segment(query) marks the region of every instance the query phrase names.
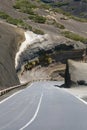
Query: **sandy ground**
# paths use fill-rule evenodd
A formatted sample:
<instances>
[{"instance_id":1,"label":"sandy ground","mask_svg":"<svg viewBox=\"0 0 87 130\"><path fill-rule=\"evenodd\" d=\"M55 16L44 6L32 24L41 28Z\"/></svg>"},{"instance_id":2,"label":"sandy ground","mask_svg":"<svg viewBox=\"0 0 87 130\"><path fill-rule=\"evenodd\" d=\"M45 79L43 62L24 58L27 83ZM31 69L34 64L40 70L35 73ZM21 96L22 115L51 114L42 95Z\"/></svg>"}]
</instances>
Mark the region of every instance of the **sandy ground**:
<instances>
[{"instance_id":1,"label":"sandy ground","mask_svg":"<svg viewBox=\"0 0 87 130\"><path fill-rule=\"evenodd\" d=\"M19 79L21 83L34 80L45 80L47 79L52 80L50 79L54 80L61 81L65 79L59 75L55 76L54 78L51 76L53 72L57 71L57 72L61 70L61 71L64 70L65 70L65 64L61 64L55 63L56 64L52 64L47 67L44 67L38 66L34 68L30 71L25 71L18 74L19 78Z\"/></svg>"},{"instance_id":2,"label":"sandy ground","mask_svg":"<svg viewBox=\"0 0 87 130\"><path fill-rule=\"evenodd\" d=\"M83 99L86 101L87 101L87 86L86 86L80 85L82 86L77 86L67 89L65 89L73 95Z\"/></svg>"}]
</instances>

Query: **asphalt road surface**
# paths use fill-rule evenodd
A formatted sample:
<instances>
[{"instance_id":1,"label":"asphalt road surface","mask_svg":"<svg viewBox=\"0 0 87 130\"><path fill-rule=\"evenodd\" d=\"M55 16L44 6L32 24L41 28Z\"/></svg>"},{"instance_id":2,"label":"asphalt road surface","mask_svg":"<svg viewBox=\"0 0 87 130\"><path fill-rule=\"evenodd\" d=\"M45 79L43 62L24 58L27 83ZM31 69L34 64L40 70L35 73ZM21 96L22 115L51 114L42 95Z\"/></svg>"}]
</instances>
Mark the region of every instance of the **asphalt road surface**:
<instances>
[{"instance_id":1,"label":"asphalt road surface","mask_svg":"<svg viewBox=\"0 0 87 130\"><path fill-rule=\"evenodd\" d=\"M66 92L64 89L53 86L62 84L59 82L47 82L43 81L45 82L38 82L34 83L29 87L25 88L25 89L18 92L14 94L0 102L0 130L87 130L87 105L83 102L72 95Z\"/></svg>"}]
</instances>

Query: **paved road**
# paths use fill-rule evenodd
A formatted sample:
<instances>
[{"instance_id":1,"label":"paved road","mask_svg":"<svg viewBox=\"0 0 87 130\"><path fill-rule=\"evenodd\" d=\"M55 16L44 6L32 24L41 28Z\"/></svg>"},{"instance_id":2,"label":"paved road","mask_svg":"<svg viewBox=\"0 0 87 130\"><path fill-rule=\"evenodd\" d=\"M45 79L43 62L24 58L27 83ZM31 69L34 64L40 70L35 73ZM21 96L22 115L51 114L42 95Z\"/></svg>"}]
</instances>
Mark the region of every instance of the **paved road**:
<instances>
[{"instance_id":1,"label":"paved road","mask_svg":"<svg viewBox=\"0 0 87 130\"><path fill-rule=\"evenodd\" d=\"M38 82L33 84L29 87L21 91L20 91L6 99L1 102L0 103L0 130L87 130L87 105L82 102L64 90L54 86L55 85L60 84L62 83L54 82L47 82L43 81L45 82Z\"/></svg>"}]
</instances>

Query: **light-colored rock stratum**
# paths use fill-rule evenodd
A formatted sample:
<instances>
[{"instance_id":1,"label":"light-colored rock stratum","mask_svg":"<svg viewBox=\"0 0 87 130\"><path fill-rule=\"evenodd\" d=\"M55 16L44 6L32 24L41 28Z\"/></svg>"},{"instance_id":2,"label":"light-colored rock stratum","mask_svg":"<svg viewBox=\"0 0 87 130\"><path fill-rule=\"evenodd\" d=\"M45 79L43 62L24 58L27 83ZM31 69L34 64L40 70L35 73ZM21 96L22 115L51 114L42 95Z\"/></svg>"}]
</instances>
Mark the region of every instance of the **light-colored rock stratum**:
<instances>
[{"instance_id":1,"label":"light-colored rock stratum","mask_svg":"<svg viewBox=\"0 0 87 130\"><path fill-rule=\"evenodd\" d=\"M85 84L86 86L87 82L87 63L74 61L72 60L68 60L66 74L65 73L66 81L67 85L69 82L69 85L73 83L75 83L78 84L76 83L83 85L81 84Z\"/></svg>"}]
</instances>

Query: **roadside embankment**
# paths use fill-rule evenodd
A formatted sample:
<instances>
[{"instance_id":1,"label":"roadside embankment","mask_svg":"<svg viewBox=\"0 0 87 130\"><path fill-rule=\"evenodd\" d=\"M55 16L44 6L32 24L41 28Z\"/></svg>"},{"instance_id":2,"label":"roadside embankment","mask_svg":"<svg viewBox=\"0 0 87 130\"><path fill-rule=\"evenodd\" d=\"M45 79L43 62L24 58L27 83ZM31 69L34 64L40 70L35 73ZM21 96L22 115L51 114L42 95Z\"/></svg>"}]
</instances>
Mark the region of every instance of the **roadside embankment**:
<instances>
[{"instance_id":1,"label":"roadside embankment","mask_svg":"<svg viewBox=\"0 0 87 130\"><path fill-rule=\"evenodd\" d=\"M20 44L24 39L24 35L22 30L12 26L3 22L0 22L0 89L2 89L12 86L20 84L20 83L15 70L15 55L17 51L18 47Z\"/></svg>"}]
</instances>

